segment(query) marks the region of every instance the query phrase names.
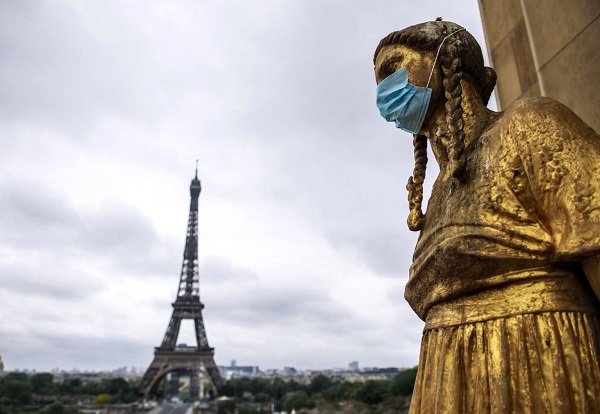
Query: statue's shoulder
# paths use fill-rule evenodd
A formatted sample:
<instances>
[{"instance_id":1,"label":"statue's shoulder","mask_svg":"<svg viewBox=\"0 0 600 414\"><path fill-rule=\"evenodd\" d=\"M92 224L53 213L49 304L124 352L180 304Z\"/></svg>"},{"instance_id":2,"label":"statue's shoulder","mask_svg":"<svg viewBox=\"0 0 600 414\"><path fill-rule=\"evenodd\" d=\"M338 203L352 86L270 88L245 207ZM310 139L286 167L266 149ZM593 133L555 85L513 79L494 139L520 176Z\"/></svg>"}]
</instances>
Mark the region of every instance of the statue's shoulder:
<instances>
[{"instance_id":1,"label":"statue's shoulder","mask_svg":"<svg viewBox=\"0 0 600 414\"><path fill-rule=\"evenodd\" d=\"M515 101L506 108L501 119L502 129L506 135L522 138L527 138L533 142L549 139L556 139L560 140L567 136L588 136L597 134L569 108L555 99L547 97L525 97Z\"/></svg>"},{"instance_id":2,"label":"statue's shoulder","mask_svg":"<svg viewBox=\"0 0 600 414\"><path fill-rule=\"evenodd\" d=\"M554 99L549 97L526 97L516 100L510 104L504 113L504 116L507 121L520 121L525 118L530 120L541 119L549 120L553 118L559 118L575 116L575 114L567 107L565 105Z\"/></svg>"}]
</instances>

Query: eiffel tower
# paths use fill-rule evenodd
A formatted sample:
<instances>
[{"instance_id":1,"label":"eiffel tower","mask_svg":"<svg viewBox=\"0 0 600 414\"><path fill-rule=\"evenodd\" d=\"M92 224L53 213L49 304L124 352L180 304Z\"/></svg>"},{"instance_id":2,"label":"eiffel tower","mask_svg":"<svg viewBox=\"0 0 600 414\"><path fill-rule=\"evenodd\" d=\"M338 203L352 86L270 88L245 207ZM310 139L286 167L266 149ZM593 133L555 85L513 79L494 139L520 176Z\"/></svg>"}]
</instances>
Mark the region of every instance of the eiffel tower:
<instances>
[{"instance_id":1,"label":"eiffel tower","mask_svg":"<svg viewBox=\"0 0 600 414\"><path fill-rule=\"evenodd\" d=\"M209 346L202 316L203 305L200 300L199 291L198 254L198 201L201 190L201 184L197 176L197 170L190 186L191 199L188 226L181 273L177 296L173 305L173 312L161 345L155 348L154 359L145 373L140 383L139 390L145 399L155 392L161 378L173 371L189 371L204 374L210 379L216 393L223 383L222 378L214 360L214 348ZM186 346L176 344L180 329L182 319L190 319L194 321L196 340L196 347Z\"/></svg>"}]
</instances>

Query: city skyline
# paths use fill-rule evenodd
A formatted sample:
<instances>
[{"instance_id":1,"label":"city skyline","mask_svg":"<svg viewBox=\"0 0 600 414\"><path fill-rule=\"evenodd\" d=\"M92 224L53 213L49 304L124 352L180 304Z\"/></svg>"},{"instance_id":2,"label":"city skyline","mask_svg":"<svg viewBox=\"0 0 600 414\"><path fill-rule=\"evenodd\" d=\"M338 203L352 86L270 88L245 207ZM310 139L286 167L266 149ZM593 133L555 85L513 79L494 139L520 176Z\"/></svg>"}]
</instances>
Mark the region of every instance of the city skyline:
<instances>
[{"instance_id":1,"label":"city skyline","mask_svg":"<svg viewBox=\"0 0 600 414\"><path fill-rule=\"evenodd\" d=\"M1 91L0 150L0 277L0 352L6 370L23 369L48 370L56 366L98 370L126 365L147 368L169 320L179 278L189 204L189 185L197 158L202 190L199 202L199 273L204 322L217 365L236 359L267 368L289 366L304 370L346 365L355 360L366 366L416 366L423 324L402 298L416 236L406 228L407 206L405 184L412 171L412 137L382 120L376 107L372 57L378 41L389 32L441 16L465 26L485 48L477 1L422 1L417 9L408 2L360 1L349 4L338 2L262 0L260 6L244 2L144 1L10 0L0 3ZM183 323L178 343L192 343L192 326ZM429 186L435 174L432 167L426 180Z\"/></svg>"},{"instance_id":2,"label":"city skyline","mask_svg":"<svg viewBox=\"0 0 600 414\"><path fill-rule=\"evenodd\" d=\"M361 372L393 368L400 370L411 368L412 367L384 366L362 366L356 361L351 361L345 366L336 366L317 368L313 368L297 369L290 365L275 367L261 368L260 366L251 364L237 364L236 360L232 360L229 365L219 364L219 370L234 371L238 369L241 371L248 368L252 368L257 372L262 373L275 372L286 373L295 372L299 373L316 372L343 372L352 371ZM18 367L6 372L23 372L31 374L35 373L74 374L86 374L90 373L101 374L135 374L140 377L143 375L147 367L126 365L118 367L96 370L85 370L74 367L68 369L64 367L54 367L48 370L40 370ZM1 368L0 372L4 372Z\"/></svg>"}]
</instances>

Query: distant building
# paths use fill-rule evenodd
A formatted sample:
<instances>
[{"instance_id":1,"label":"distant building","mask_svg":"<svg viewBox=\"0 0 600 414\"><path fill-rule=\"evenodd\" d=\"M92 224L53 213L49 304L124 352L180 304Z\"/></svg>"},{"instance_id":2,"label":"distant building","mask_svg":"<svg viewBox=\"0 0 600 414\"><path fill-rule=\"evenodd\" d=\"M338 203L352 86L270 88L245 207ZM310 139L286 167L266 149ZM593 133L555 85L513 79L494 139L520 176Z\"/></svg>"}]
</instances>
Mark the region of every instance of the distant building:
<instances>
[{"instance_id":1,"label":"distant building","mask_svg":"<svg viewBox=\"0 0 600 414\"><path fill-rule=\"evenodd\" d=\"M365 368L362 374L366 377L370 379L386 379L391 380L399 371L399 369L395 367L382 368L378 368Z\"/></svg>"},{"instance_id":2,"label":"distant building","mask_svg":"<svg viewBox=\"0 0 600 414\"><path fill-rule=\"evenodd\" d=\"M1 355L0 357L0 372L1 374L4 370L4 365Z\"/></svg>"},{"instance_id":3,"label":"distant building","mask_svg":"<svg viewBox=\"0 0 600 414\"><path fill-rule=\"evenodd\" d=\"M225 378L229 379L237 377L253 377L257 376L260 372L259 366L238 366L236 360L232 360L230 366L219 366L218 368L220 372Z\"/></svg>"},{"instance_id":4,"label":"distant building","mask_svg":"<svg viewBox=\"0 0 600 414\"><path fill-rule=\"evenodd\" d=\"M358 371L359 369L359 363L356 361L352 361L354 362L349 363L348 368L352 371Z\"/></svg>"}]
</instances>

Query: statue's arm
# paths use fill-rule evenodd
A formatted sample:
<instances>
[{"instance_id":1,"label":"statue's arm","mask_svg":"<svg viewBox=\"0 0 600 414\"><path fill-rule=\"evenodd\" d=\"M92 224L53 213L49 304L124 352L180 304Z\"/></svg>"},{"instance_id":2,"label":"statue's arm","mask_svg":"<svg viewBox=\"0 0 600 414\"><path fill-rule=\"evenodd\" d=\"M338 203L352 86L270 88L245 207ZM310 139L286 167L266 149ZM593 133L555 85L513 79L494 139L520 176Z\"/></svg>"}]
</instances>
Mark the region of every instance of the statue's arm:
<instances>
[{"instance_id":1,"label":"statue's arm","mask_svg":"<svg viewBox=\"0 0 600 414\"><path fill-rule=\"evenodd\" d=\"M560 262L580 262L597 295L600 299L600 136L565 106L549 98L538 98L519 101L512 115L514 136L520 138L514 141L523 161L531 190L535 197L540 216L555 242L555 261Z\"/></svg>"},{"instance_id":2,"label":"statue's arm","mask_svg":"<svg viewBox=\"0 0 600 414\"><path fill-rule=\"evenodd\" d=\"M556 243L556 260L561 261L576 261L580 262L586 277L596 296L600 299L600 136L565 106L547 98L540 101L536 111L530 114L530 119L537 120L543 133L530 135L532 147L532 163L540 166L536 173L538 200L544 200L546 217ZM531 105L535 111L537 105Z\"/></svg>"}]
</instances>

